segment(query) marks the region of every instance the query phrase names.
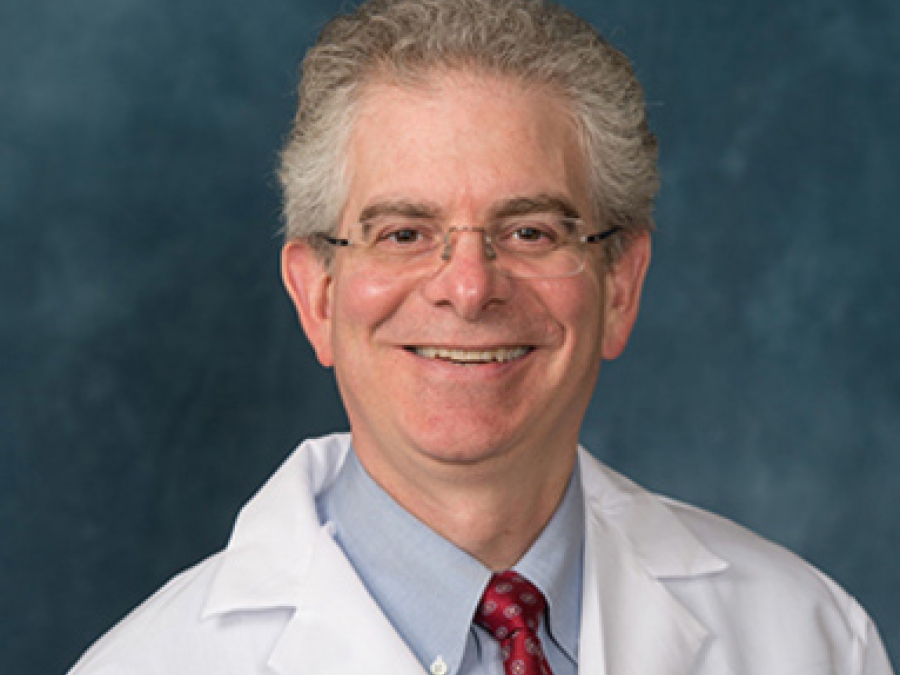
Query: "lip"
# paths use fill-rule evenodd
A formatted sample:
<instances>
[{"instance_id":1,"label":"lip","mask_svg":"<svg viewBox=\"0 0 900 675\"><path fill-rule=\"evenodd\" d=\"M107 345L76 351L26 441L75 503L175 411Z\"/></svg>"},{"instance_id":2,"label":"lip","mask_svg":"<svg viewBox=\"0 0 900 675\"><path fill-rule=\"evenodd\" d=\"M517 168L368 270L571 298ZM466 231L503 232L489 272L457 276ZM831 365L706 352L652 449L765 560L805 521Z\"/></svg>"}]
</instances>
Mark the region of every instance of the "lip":
<instances>
[{"instance_id":1,"label":"lip","mask_svg":"<svg viewBox=\"0 0 900 675\"><path fill-rule=\"evenodd\" d=\"M457 366L479 366L502 365L519 361L533 352L534 347L527 345L519 345L496 347L476 347L421 345L411 345L403 347L406 351L420 358L433 362L451 364Z\"/></svg>"}]
</instances>

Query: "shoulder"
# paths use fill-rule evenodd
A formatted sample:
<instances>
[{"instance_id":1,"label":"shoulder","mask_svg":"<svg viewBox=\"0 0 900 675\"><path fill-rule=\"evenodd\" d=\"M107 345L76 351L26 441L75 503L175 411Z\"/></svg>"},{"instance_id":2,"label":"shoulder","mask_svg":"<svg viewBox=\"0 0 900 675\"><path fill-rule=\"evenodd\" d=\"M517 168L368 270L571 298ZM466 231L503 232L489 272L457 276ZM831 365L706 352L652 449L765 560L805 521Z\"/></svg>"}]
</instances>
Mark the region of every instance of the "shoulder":
<instances>
[{"instance_id":1,"label":"shoulder","mask_svg":"<svg viewBox=\"0 0 900 675\"><path fill-rule=\"evenodd\" d=\"M814 672L869 673L890 673L879 637L868 615L855 599L829 577L792 552L721 515L650 492L592 459L581 460L589 511L615 529L649 575L656 578L713 637L707 650L708 660L722 654L725 662L747 666L733 669L737 672L803 672L808 666Z\"/></svg>"},{"instance_id":2,"label":"shoulder","mask_svg":"<svg viewBox=\"0 0 900 675\"><path fill-rule=\"evenodd\" d=\"M665 579L700 577L709 583L723 578L740 589L759 591L768 586L786 600L808 597L836 603L853 616L857 605L839 586L796 554L725 517L678 500L652 493L592 458L582 459L582 472L586 480L585 488L589 508L615 525L659 577ZM703 574L695 574L699 568L695 560L703 555ZM679 556L683 558L680 566L672 561ZM783 590L791 590L787 596L780 595ZM719 560L716 566L710 560Z\"/></svg>"},{"instance_id":3,"label":"shoulder","mask_svg":"<svg viewBox=\"0 0 900 675\"><path fill-rule=\"evenodd\" d=\"M720 515L669 498L658 498L710 550L729 564L722 573L698 580L667 580L666 586L730 647L736 661L767 663L772 669L786 660L847 673L890 673L890 667L875 626L862 606L834 580L791 551Z\"/></svg>"},{"instance_id":4,"label":"shoulder","mask_svg":"<svg viewBox=\"0 0 900 675\"><path fill-rule=\"evenodd\" d=\"M244 675L267 672L265 665L296 608L296 593L322 531L313 501L319 490L333 480L349 449L349 435L343 434L304 441L239 513L227 548L175 577L99 640L81 658L69 675L191 675L240 673Z\"/></svg>"},{"instance_id":5,"label":"shoulder","mask_svg":"<svg viewBox=\"0 0 900 675\"><path fill-rule=\"evenodd\" d=\"M266 636L277 635L289 618L287 611L270 611L254 615L228 615L204 616L204 606L221 563L222 555L218 554L176 576L102 637L82 657L68 675L197 675L201 673L254 673L265 660Z\"/></svg>"},{"instance_id":6,"label":"shoulder","mask_svg":"<svg viewBox=\"0 0 900 675\"><path fill-rule=\"evenodd\" d=\"M756 597L761 601L770 593L772 603L787 604L808 602L833 606L844 614L856 629L864 629L866 617L854 599L829 577L795 553L780 545L721 515L667 497L657 497L708 549L728 563L728 568L723 576L729 584L745 593L764 594Z\"/></svg>"}]
</instances>

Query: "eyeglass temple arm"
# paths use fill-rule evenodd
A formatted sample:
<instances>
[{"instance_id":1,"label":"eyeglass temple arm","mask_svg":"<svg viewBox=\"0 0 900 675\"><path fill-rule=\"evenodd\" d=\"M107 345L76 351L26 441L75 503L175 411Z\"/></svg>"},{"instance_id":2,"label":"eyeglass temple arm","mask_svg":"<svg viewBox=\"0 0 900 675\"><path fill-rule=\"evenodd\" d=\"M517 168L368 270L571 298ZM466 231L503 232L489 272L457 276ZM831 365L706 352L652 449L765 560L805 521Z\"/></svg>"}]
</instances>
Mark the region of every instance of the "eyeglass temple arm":
<instances>
[{"instance_id":1,"label":"eyeglass temple arm","mask_svg":"<svg viewBox=\"0 0 900 675\"><path fill-rule=\"evenodd\" d=\"M339 238L324 233L318 232L313 235L318 239L322 240L330 244L335 246L348 247L351 243L349 239Z\"/></svg>"},{"instance_id":2,"label":"eyeglass temple arm","mask_svg":"<svg viewBox=\"0 0 900 675\"><path fill-rule=\"evenodd\" d=\"M582 239L583 243L595 243L606 239L622 230L622 228L618 226L614 226L608 230L586 236Z\"/></svg>"}]
</instances>

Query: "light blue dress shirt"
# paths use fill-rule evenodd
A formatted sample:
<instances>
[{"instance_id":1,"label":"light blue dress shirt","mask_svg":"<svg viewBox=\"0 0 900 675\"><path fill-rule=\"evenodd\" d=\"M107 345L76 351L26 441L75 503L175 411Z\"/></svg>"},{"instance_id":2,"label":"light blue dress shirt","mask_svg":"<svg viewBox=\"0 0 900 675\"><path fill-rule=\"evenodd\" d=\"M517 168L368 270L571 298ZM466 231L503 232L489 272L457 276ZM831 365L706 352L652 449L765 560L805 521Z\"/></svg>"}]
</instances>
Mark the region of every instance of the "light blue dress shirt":
<instances>
[{"instance_id":1,"label":"light blue dress shirt","mask_svg":"<svg viewBox=\"0 0 900 675\"><path fill-rule=\"evenodd\" d=\"M333 525L335 538L379 606L425 668L431 675L503 675L499 644L484 630L471 622L491 572L485 565L433 531L396 503L364 470L352 450L336 479L316 500L321 522ZM581 608L584 528L584 506L580 477L577 465L560 506L534 544L514 568L542 591L548 602L548 619L541 622L539 635L554 675L576 675Z\"/></svg>"}]
</instances>

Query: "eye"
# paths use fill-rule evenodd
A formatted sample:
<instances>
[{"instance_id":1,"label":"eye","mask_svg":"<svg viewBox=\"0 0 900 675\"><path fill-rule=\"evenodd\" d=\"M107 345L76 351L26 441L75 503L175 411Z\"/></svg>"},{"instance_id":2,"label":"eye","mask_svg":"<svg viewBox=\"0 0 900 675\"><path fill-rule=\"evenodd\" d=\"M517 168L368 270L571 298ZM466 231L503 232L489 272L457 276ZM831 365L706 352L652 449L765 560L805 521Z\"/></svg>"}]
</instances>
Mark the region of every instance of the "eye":
<instances>
[{"instance_id":1,"label":"eye","mask_svg":"<svg viewBox=\"0 0 900 675\"><path fill-rule=\"evenodd\" d=\"M410 227L404 227L384 232L379 240L387 240L393 243L401 245L410 245L421 241L423 237L421 230Z\"/></svg>"},{"instance_id":2,"label":"eye","mask_svg":"<svg viewBox=\"0 0 900 675\"><path fill-rule=\"evenodd\" d=\"M391 219L369 224L370 228L366 234L366 240L369 246L380 252L394 255L399 254L407 255L427 252L436 246L435 241L439 234L435 234L434 225L426 221L418 222L413 220L399 219Z\"/></svg>"},{"instance_id":3,"label":"eye","mask_svg":"<svg viewBox=\"0 0 900 675\"><path fill-rule=\"evenodd\" d=\"M522 242L539 243L548 239L553 240L553 233L532 224L516 227L511 234L511 237Z\"/></svg>"},{"instance_id":4,"label":"eye","mask_svg":"<svg viewBox=\"0 0 900 675\"><path fill-rule=\"evenodd\" d=\"M520 218L504 223L500 228L497 243L512 252L518 252L526 254L538 254L552 251L564 243L566 239L565 227L557 219L549 218Z\"/></svg>"}]
</instances>

